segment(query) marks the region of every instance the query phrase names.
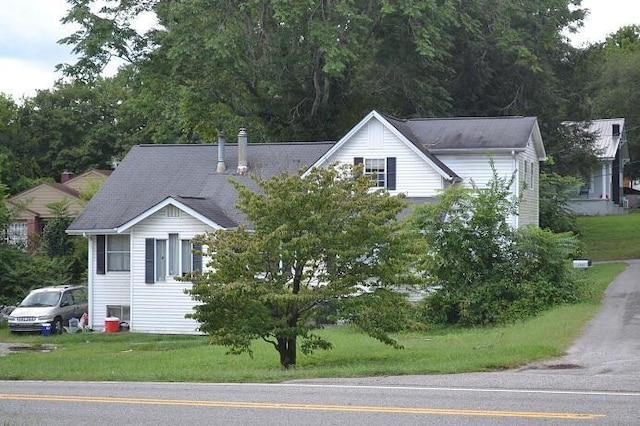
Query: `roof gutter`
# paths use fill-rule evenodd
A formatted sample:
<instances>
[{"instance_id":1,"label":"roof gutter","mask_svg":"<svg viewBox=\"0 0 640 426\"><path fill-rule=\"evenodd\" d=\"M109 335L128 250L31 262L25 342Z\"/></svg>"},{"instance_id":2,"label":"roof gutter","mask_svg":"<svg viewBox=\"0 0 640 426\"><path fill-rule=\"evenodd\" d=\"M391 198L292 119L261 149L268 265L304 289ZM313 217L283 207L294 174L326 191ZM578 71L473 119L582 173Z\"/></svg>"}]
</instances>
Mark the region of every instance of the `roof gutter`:
<instances>
[{"instance_id":1,"label":"roof gutter","mask_svg":"<svg viewBox=\"0 0 640 426\"><path fill-rule=\"evenodd\" d=\"M431 148L427 147L428 151L435 155L440 154L456 154L461 153L470 154L481 154L490 155L496 153L511 155L512 152L523 152L527 149L522 147L499 148L495 148L489 149L485 148L479 149L467 149L463 148L453 149L443 149Z\"/></svg>"},{"instance_id":2,"label":"roof gutter","mask_svg":"<svg viewBox=\"0 0 640 426\"><path fill-rule=\"evenodd\" d=\"M67 229L65 232L69 235L79 235L83 236L92 235L96 235L100 234L101 235L112 234L114 235L120 233L116 230L118 229L110 228L112 229L98 229L76 230L71 230Z\"/></svg>"}]
</instances>

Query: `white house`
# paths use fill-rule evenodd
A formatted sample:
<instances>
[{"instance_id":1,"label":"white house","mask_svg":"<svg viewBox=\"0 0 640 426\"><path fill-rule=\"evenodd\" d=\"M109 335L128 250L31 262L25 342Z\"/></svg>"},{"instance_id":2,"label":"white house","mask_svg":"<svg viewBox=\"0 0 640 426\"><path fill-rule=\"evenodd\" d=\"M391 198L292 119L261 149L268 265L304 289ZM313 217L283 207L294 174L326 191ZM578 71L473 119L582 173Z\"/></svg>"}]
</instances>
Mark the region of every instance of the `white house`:
<instances>
[{"instance_id":1,"label":"white house","mask_svg":"<svg viewBox=\"0 0 640 426\"><path fill-rule=\"evenodd\" d=\"M538 163L546 158L536 118L530 117L427 119L401 120L372 111L338 142L249 144L244 129L239 133L238 144L226 144L222 137L216 145L142 145L133 147L104 185L69 228L67 233L87 236L89 243L89 326L103 331L106 317L114 316L128 322L132 331L156 333L197 333L198 323L185 318L195 303L183 291L191 285L173 278L186 272L203 267L203 260L192 254L191 239L207 231L234 228L246 220L235 208L236 193L228 179L234 179L251 186L250 172L267 178L283 171L294 172L304 167L321 167L334 162L362 163L366 172L374 175L377 186L385 187L392 193L404 193L415 203L430 201L447 185L458 183L484 185L492 176L491 159L499 175L510 176L515 173L514 191L520 198L518 214L512 218L513 226L538 225Z\"/></svg>"},{"instance_id":2,"label":"white house","mask_svg":"<svg viewBox=\"0 0 640 426\"><path fill-rule=\"evenodd\" d=\"M576 190L573 198L569 201L568 206L574 213L587 215L621 213L626 206L623 188L623 167L629 160L629 151L626 137L625 122L624 118L592 120L585 129L596 136L595 147L598 152L599 164L582 187Z\"/></svg>"}]
</instances>

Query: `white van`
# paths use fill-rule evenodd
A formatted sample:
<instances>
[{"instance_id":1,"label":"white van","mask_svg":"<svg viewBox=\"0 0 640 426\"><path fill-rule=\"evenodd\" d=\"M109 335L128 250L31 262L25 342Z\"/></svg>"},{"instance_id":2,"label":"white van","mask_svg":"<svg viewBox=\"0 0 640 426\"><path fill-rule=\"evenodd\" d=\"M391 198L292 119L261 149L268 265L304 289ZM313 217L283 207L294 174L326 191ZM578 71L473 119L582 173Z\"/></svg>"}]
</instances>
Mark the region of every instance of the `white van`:
<instances>
[{"instance_id":1,"label":"white van","mask_svg":"<svg viewBox=\"0 0 640 426\"><path fill-rule=\"evenodd\" d=\"M62 333L70 318L80 318L88 309L87 288L83 286L54 286L34 290L10 313L8 320L10 332L40 332L44 324L51 324L51 333Z\"/></svg>"}]
</instances>

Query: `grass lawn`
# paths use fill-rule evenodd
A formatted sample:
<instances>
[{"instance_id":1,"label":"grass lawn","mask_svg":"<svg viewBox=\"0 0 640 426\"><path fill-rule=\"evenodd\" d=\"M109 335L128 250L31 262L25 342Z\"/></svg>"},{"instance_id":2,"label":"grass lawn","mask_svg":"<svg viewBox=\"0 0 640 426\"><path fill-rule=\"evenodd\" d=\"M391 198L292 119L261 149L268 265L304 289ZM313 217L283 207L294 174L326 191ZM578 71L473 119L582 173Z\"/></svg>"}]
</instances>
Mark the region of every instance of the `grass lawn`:
<instances>
[{"instance_id":1,"label":"grass lawn","mask_svg":"<svg viewBox=\"0 0 640 426\"><path fill-rule=\"evenodd\" d=\"M497 327L468 329L452 328L437 328L419 333L406 333L395 336L405 348L400 350L386 346L347 326L328 328L322 331L334 345L334 350L317 352L308 356L299 353L297 369L281 371L276 350L264 342L255 343L253 359L246 355L225 355L225 349L209 345L206 336L164 336L129 333L83 333L44 337L36 335L13 336L5 329L0 330L0 341L52 345L54 349L47 351L24 351L0 357L0 379L140 381L178 381L229 382L260 381L273 382L303 378L445 373L498 370L519 366L532 361L559 356L578 337L587 321L598 311L605 288L626 266L622 263L606 263L581 272L587 274L590 282L590 299L580 304L560 306L528 321Z\"/></svg>"},{"instance_id":2,"label":"grass lawn","mask_svg":"<svg viewBox=\"0 0 640 426\"><path fill-rule=\"evenodd\" d=\"M640 213L633 213L625 215L593 216L577 217L581 233L580 239L584 242L586 249L585 253L586 257L595 260L609 260L640 259L640 246L635 239L636 234L640 229Z\"/></svg>"}]
</instances>

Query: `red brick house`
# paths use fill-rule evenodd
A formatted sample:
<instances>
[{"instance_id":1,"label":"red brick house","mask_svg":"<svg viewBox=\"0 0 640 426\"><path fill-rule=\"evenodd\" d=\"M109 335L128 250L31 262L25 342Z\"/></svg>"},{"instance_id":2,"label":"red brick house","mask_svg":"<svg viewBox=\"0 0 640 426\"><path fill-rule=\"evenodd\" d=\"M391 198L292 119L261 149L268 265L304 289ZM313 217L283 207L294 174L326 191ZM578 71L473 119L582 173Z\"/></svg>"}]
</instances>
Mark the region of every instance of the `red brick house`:
<instances>
[{"instance_id":1,"label":"red brick house","mask_svg":"<svg viewBox=\"0 0 640 426\"><path fill-rule=\"evenodd\" d=\"M21 192L7 199L6 201L14 219L7 230L6 237L10 243L27 245L32 240L34 235L41 233L47 220L55 216L49 207L53 203L67 202L68 212L72 217L76 217L82 210L85 203L81 197L81 193L93 187L99 187L111 173L111 170L92 169L74 177L73 173L66 171L62 172L60 182L47 182Z\"/></svg>"}]
</instances>

